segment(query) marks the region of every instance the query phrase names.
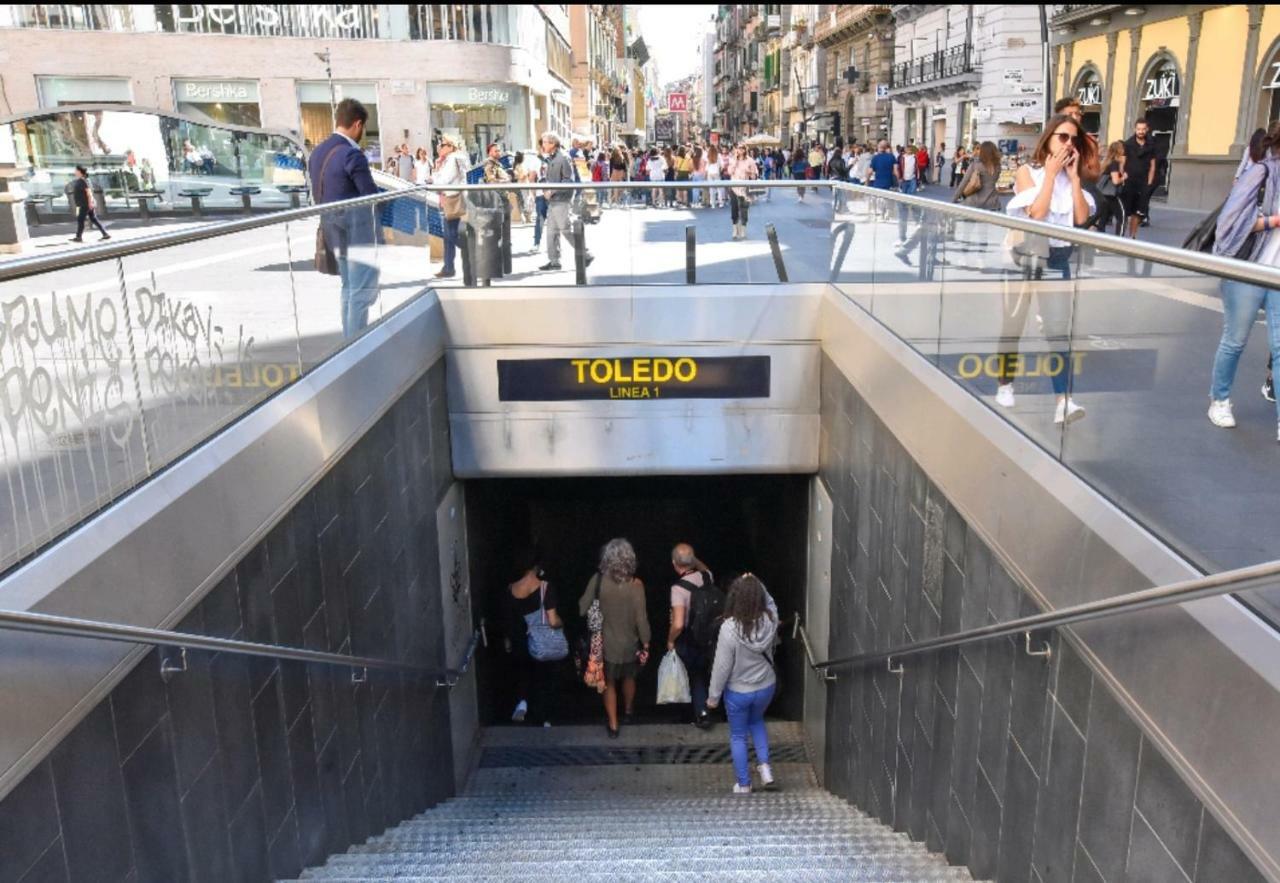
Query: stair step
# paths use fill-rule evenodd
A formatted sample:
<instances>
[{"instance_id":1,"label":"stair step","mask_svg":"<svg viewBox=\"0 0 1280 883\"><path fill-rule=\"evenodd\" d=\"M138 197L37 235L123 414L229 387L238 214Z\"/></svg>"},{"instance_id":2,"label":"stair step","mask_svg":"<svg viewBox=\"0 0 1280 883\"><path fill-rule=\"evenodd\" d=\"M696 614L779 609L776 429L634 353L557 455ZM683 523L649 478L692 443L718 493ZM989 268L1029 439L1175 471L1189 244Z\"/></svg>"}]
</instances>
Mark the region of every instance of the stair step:
<instances>
[{"instance_id":1,"label":"stair step","mask_svg":"<svg viewBox=\"0 0 1280 883\"><path fill-rule=\"evenodd\" d=\"M687 872L676 870L646 872L610 871L574 874L573 883L778 883L778 872L752 870ZM954 883L958 880L969 880L968 876L955 876L948 873L906 872L894 869L871 868L865 869L807 869L788 875L805 883ZM531 872L520 875L520 883L563 883L564 877L556 870L541 873ZM325 877L326 883L385 883L383 876L354 873L346 876ZM397 883L454 883L459 877L425 874L397 877ZM468 879L474 883L511 883L512 878L502 874L490 874L475 868ZM306 877L301 879L321 879Z\"/></svg>"},{"instance_id":2,"label":"stair step","mask_svg":"<svg viewBox=\"0 0 1280 883\"><path fill-rule=\"evenodd\" d=\"M398 880L426 875L448 879L473 879L479 870L490 876L503 876L511 880L526 880L531 874L554 875L562 880L579 879L581 875L608 872L615 876L644 875L651 879L674 870L671 862L662 857L619 861L603 855L591 859L562 861L486 861L479 868L474 860L429 867L420 862L370 864L356 867L327 867L305 871L303 879L328 879L363 876ZM775 875L807 876L812 872L843 871L849 880L884 879L956 881L970 879L963 868L951 868L937 859L914 859L904 856L867 857L813 856L799 864L791 859L771 859L760 857L682 859L678 872L686 878L713 873L769 872Z\"/></svg>"},{"instance_id":3,"label":"stair step","mask_svg":"<svg viewBox=\"0 0 1280 883\"><path fill-rule=\"evenodd\" d=\"M812 841L792 842L768 841L754 842L749 838L742 838L736 842L702 841L686 845L636 841L626 844L610 841L609 852L610 857L645 858L659 854L663 857L713 855L805 856L810 854L871 855L893 852L908 855L927 855L923 848L907 840L865 838L828 838ZM348 863L367 860L371 856L411 855L432 856L494 855L493 843L464 840L454 842L369 844L353 847L346 853L333 856L329 863ZM575 857L577 853L586 853L588 858L598 852L598 844L580 837L575 847L565 840L557 849L542 845L521 851L521 858L550 860Z\"/></svg>"}]
</instances>

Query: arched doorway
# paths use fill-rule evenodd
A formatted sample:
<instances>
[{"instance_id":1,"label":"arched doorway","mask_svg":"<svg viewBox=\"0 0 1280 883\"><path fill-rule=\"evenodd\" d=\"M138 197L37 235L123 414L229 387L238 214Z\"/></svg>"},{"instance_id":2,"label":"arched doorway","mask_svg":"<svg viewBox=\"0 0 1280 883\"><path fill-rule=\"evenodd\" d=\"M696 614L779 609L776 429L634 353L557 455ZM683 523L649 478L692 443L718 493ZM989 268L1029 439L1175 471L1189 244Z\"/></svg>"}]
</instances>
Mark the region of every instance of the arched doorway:
<instances>
[{"instance_id":1,"label":"arched doorway","mask_svg":"<svg viewBox=\"0 0 1280 883\"><path fill-rule=\"evenodd\" d=\"M1257 127L1268 128L1272 122L1280 120L1280 39L1278 39L1264 57L1264 61L1258 73L1257 118Z\"/></svg>"},{"instance_id":2,"label":"arched doorway","mask_svg":"<svg viewBox=\"0 0 1280 883\"><path fill-rule=\"evenodd\" d=\"M1072 93L1081 105L1083 116L1083 126L1087 133L1097 135L1101 127L1103 92L1101 79L1098 69L1092 65L1086 65L1077 75Z\"/></svg>"},{"instance_id":3,"label":"arched doorway","mask_svg":"<svg viewBox=\"0 0 1280 883\"><path fill-rule=\"evenodd\" d=\"M1136 120L1146 118L1159 154L1156 177L1156 191L1167 190L1169 182L1169 157L1177 140L1177 122L1181 80L1176 61L1168 54L1159 54L1147 63L1145 74L1138 81Z\"/></svg>"}]
</instances>

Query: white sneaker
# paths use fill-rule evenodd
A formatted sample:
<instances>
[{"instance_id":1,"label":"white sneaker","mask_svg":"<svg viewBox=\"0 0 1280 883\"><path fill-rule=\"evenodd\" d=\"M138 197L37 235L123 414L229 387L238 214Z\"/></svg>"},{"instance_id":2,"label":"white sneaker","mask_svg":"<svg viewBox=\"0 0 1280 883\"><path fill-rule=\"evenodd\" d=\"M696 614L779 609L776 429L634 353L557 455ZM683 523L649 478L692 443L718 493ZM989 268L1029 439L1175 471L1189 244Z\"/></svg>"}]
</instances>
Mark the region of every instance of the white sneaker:
<instances>
[{"instance_id":1,"label":"white sneaker","mask_svg":"<svg viewBox=\"0 0 1280 883\"><path fill-rule=\"evenodd\" d=\"M749 794L753 791L750 785L743 785L735 783L732 793L736 795L743 794Z\"/></svg>"},{"instance_id":2,"label":"white sneaker","mask_svg":"<svg viewBox=\"0 0 1280 883\"><path fill-rule=\"evenodd\" d=\"M1230 399L1212 401L1208 413L1209 420L1216 426L1223 428L1234 428L1236 424Z\"/></svg>"},{"instance_id":3,"label":"white sneaker","mask_svg":"<svg viewBox=\"0 0 1280 883\"><path fill-rule=\"evenodd\" d=\"M528 709L526 700L520 700L514 710L511 719L515 722L524 722Z\"/></svg>"},{"instance_id":4,"label":"white sneaker","mask_svg":"<svg viewBox=\"0 0 1280 883\"><path fill-rule=\"evenodd\" d=\"M1085 408L1077 405L1069 398L1065 398L1057 402L1054 420L1055 424L1068 424L1084 417L1086 414Z\"/></svg>"},{"instance_id":5,"label":"white sneaker","mask_svg":"<svg viewBox=\"0 0 1280 883\"><path fill-rule=\"evenodd\" d=\"M772 790L775 786L774 778L769 764L765 763L758 766L758 772L761 782L761 790Z\"/></svg>"},{"instance_id":6,"label":"white sneaker","mask_svg":"<svg viewBox=\"0 0 1280 883\"><path fill-rule=\"evenodd\" d=\"M1011 408L1015 406L1014 388L1012 383L1006 384L999 384L996 395L996 403L1003 408Z\"/></svg>"}]
</instances>

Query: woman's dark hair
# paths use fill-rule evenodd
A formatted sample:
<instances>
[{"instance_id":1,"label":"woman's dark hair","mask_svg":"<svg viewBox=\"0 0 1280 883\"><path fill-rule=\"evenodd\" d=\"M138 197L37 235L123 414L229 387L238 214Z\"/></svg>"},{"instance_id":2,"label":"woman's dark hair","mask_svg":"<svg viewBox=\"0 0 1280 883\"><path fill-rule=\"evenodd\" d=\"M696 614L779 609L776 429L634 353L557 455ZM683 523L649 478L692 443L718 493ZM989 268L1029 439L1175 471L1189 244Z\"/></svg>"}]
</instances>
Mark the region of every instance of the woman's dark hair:
<instances>
[{"instance_id":1,"label":"woman's dark hair","mask_svg":"<svg viewBox=\"0 0 1280 883\"><path fill-rule=\"evenodd\" d=\"M612 152L609 159L612 165L618 166L623 164L625 161L622 151L615 147Z\"/></svg>"},{"instance_id":2,"label":"woman's dark hair","mask_svg":"<svg viewBox=\"0 0 1280 883\"><path fill-rule=\"evenodd\" d=\"M87 178L88 176L88 171L86 167L82 165L75 165L75 170Z\"/></svg>"},{"instance_id":3,"label":"woman's dark hair","mask_svg":"<svg viewBox=\"0 0 1280 883\"><path fill-rule=\"evenodd\" d=\"M747 573L738 577L730 584L725 602L723 615L724 621L733 620L737 622L743 635L749 637L754 635L764 617L773 615L767 605L767 593L763 582L753 574Z\"/></svg>"},{"instance_id":4,"label":"woman's dark hair","mask_svg":"<svg viewBox=\"0 0 1280 883\"><path fill-rule=\"evenodd\" d=\"M512 580L519 580L532 571L541 579L543 573L541 552L535 545L518 550L513 560L512 575Z\"/></svg>"},{"instance_id":5,"label":"woman's dark hair","mask_svg":"<svg viewBox=\"0 0 1280 883\"><path fill-rule=\"evenodd\" d=\"M1103 165L1104 169L1108 167L1114 162L1118 162L1120 157L1124 154L1125 146L1124 141L1120 140L1114 140L1108 147L1107 153Z\"/></svg>"},{"instance_id":6,"label":"woman's dark hair","mask_svg":"<svg viewBox=\"0 0 1280 883\"><path fill-rule=\"evenodd\" d=\"M1080 125L1072 116L1065 114L1055 114L1047 123L1032 155L1032 163L1037 166L1042 166L1052 151L1057 129L1062 125L1069 124L1075 129L1076 133L1072 141L1078 156L1077 169L1082 171L1091 167L1096 156L1096 146L1092 138L1086 135Z\"/></svg>"},{"instance_id":7,"label":"woman's dark hair","mask_svg":"<svg viewBox=\"0 0 1280 883\"><path fill-rule=\"evenodd\" d=\"M513 166L520 165L523 161L524 155L522 151L517 151L514 155L513 162Z\"/></svg>"}]
</instances>

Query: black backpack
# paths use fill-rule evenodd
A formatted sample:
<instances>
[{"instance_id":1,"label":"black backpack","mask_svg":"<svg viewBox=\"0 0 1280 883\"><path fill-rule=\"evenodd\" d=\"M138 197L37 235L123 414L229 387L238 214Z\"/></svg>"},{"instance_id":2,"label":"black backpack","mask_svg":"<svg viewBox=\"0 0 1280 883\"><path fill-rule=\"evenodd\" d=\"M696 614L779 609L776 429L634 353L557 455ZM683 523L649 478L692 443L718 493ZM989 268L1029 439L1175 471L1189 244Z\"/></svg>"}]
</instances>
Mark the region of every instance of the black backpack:
<instances>
[{"instance_id":1,"label":"black backpack","mask_svg":"<svg viewBox=\"0 0 1280 883\"><path fill-rule=\"evenodd\" d=\"M687 579L681 579L676 583L690 591L691 597L685 631L694 645L704 651L714 652L724 611L725 595L713 582L709 573L701 571L704 584L700 586Z\"/></svg>"}]
</instances>

